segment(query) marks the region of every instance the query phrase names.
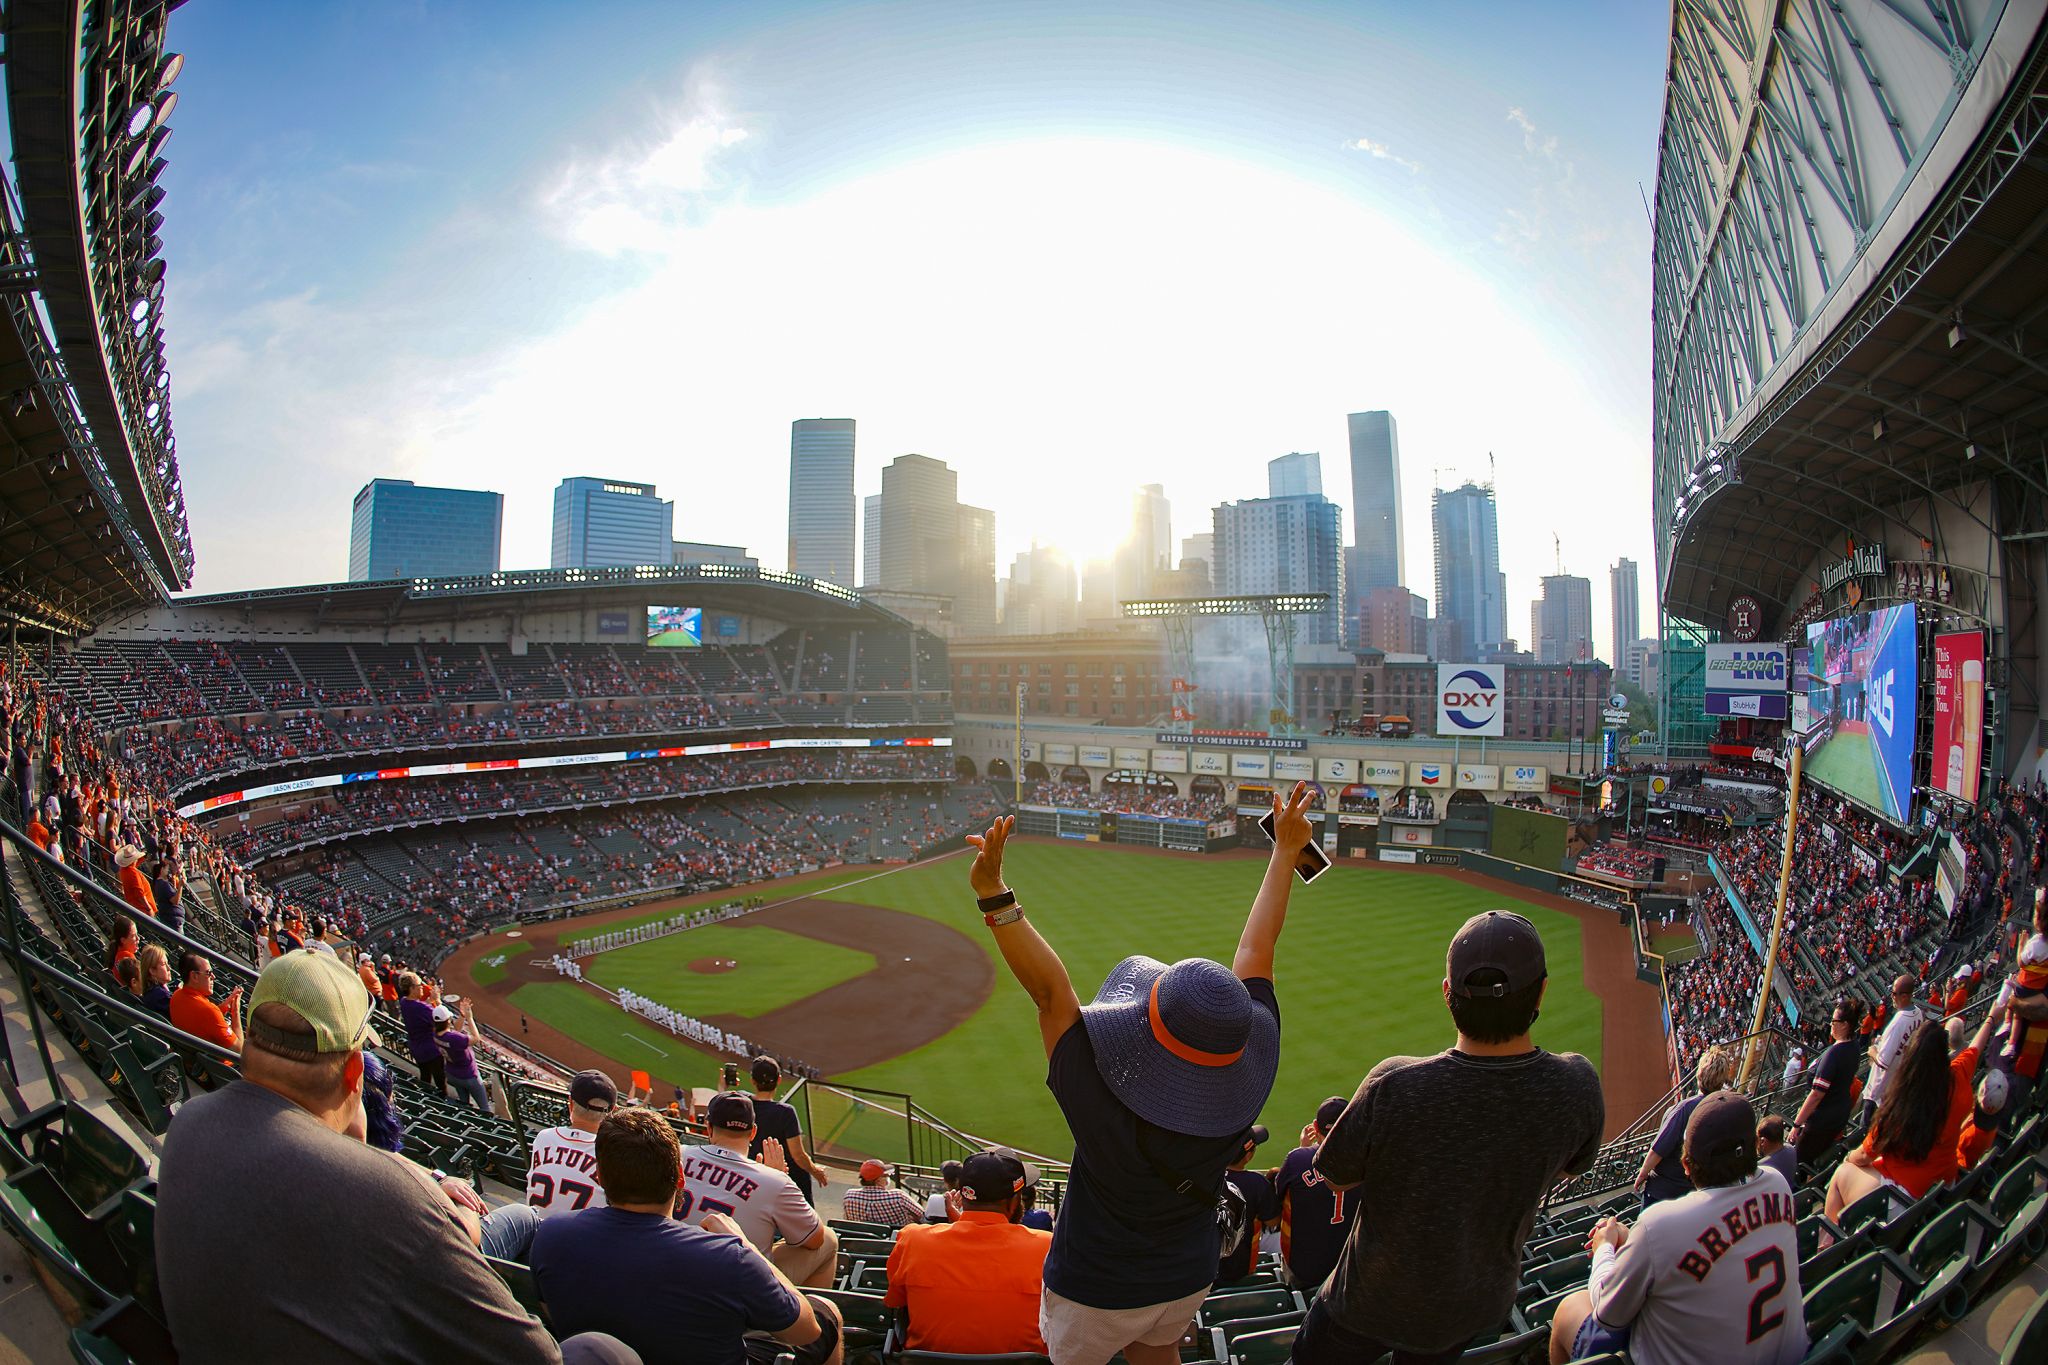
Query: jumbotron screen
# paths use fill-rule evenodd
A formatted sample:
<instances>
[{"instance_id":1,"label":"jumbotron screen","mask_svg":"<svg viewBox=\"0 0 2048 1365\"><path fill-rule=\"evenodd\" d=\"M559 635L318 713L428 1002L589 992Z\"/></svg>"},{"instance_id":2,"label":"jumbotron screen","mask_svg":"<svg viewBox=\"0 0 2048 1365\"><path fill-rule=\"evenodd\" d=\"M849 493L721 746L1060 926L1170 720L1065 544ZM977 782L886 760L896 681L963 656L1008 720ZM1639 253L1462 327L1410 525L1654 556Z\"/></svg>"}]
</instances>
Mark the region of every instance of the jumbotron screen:
<instances>
[{"instance_id":1,"label":"jumbotron screen","mask_svg":"<svg viewBox=\"0 0 2048 1365\"><path fill-rule=\"evenodd\" d=\"M702 645L702 611L700 607L650 605L647 609L645 644L650 648L696 648Z\"/></svg>"},{"instance_id":2,"label":"jumbotron screen","mask_svg":"<svg viewBox=\"0 0 2048 1365\"><path fill-rule=\"evenodd\" d=\"M1911 815L1918 696L1916 612L1911 603L1808 626L1806 776L1897 822L1906 823Z\"/></svg>"}]
</instances>

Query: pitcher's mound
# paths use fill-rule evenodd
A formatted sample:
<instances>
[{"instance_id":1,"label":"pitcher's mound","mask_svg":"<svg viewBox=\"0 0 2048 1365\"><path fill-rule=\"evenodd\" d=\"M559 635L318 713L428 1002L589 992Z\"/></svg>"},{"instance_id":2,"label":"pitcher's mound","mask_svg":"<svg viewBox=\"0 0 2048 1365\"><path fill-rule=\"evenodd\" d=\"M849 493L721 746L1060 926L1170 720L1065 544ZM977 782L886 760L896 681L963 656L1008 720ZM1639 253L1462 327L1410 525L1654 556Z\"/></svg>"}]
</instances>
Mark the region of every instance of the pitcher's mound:
<instances>
[{"instance_id":1,"label":"pitcher's mound","mask_svg":"<svg viewBox=\"0 0 2048 1365\"><path fill-rule=\"evenodd\" d=\"M687 963L688 970L698 973L713 974L728 972L735 969L737 965L735 960L728 958L698 958Z\"/></svg>"}]
</instances>

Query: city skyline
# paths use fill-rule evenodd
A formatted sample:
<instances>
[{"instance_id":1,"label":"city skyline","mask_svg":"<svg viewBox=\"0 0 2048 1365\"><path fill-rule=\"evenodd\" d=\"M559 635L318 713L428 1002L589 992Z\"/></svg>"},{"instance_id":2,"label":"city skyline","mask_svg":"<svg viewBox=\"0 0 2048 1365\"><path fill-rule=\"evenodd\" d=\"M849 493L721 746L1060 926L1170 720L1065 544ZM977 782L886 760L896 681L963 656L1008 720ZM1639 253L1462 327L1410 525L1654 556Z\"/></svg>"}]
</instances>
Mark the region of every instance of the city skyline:
<instances>
[{"instance_id":1,"label":"city skyline","mask_svg":"<svg viewBox=\"0 0 2048 1365\"><path fill-rule=\"evenodd\" d=\"M1431 8L1047 3L1027 13L933 6L616 4L595 18L529 4L367 2L345 13L186 5L171 17L171 41L207 83L180 111L165 316L201 592L334 579L347 533L339 518L304 526L273 515L293 496L340 507L369 474L505 492L504 565L546 563L551 484L591 463L674 497L679 535L746 545L772 568L786 564L788 498L760 475L787 462L790 422L815 413L859 419L862 497L894 454L928 450L959 470L961 501L996 513L997 562L1052 539L1085 564L1122 538L1131 486L1165 484L1182 534L1210 507L1259 492L1263 464L1290 451L1346 452L1348 412L1400 414L1407 584L1432 581L1424 526L1432 482L1480 476L1493 449L1510 596L1531 598L1559 526L1572 563L1651 562L1642 433L1649 429L1647 229L1635 183L1652 177L1661 89L1665 17L1614 4L1591 43L1533 11L1501 10L1480 45L1455 14ZM1328 469L1332 500L1355 501Z\"/></svg>"}]
</instances>

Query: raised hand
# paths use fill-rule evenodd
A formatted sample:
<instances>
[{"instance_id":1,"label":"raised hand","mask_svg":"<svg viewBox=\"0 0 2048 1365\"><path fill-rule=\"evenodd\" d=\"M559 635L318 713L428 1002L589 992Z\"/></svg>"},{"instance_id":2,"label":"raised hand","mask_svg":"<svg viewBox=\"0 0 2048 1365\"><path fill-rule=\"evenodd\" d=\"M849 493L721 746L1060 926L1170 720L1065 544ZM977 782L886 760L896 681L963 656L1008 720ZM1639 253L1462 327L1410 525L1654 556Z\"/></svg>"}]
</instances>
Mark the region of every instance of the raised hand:
<instances>
[{"instance_id":1,"label":"raised hand","mask_svg":"<svg viewBox=\"0 0 2048 1365\"><path fill-rule=\"evenodd\" d=\"M774 1138L766 1138L763 1143L762 1153L759 1159L760 1163L772 1169L786 1174L788 1170L787 1158L781 1140Z\"/></svg>"},{"instance_id":2,"label":"raised hand","mask_svg":"<svg viewBox=\"0 0 2048 1365\"><path fill-rule=\"evenodd\" d=\"M984 835L966 835L967 842L978 850L969 872L970 883L978 898L992 897L1006 889L1002 875L1002 860L1004 845L1015 824L1014 816L1000 816L992 823Z\"/></svg>"},{"instance_id":3,"label":"raised hand","mask_svg":"<svg viewBox=\"0 0 2048 1365\"><path fill-rule=\"evenodd\" d=\"M1305 814L1313 798L1307 783L1298 781L1284 802L1278 792L1273 793L1274 831L1275 848L1293 861L1313 839L1313 826Z\"/></svg>"}]
</instances>

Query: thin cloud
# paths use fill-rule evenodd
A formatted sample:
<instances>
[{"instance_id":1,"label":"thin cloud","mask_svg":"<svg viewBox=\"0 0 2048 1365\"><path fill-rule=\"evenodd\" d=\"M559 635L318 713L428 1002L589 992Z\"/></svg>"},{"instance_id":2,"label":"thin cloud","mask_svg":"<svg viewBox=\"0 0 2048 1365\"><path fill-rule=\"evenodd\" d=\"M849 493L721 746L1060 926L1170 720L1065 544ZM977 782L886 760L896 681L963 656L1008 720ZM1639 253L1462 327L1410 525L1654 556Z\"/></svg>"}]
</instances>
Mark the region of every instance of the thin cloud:
<instances>
[{"instance_id":1,"label":"thin cloud","mask_svg":"<svg viewBox=\"0 0 2048 1365\"><path fill-rule=\"evenodd\" d=\"M1361 137L1346 143L1348 149L1364 152L1376 159L1389 161L1405 169L1411 174L1420 174L1424 168L1421 163L1398 154L1388 144L1366 137Z\"/></svg>"}]
</instances>

